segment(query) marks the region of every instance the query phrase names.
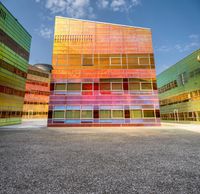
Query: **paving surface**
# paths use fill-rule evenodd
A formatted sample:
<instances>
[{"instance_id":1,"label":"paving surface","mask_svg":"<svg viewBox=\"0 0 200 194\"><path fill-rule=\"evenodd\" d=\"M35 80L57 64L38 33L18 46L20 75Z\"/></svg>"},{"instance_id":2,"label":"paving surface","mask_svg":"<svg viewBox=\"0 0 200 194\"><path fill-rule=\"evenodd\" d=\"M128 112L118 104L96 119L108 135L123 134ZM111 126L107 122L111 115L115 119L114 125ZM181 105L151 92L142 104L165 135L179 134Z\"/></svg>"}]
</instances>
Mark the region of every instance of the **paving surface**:
<instances>
[{"instance_id":1,"label":"paving surface","mask_svg":"<svg viewBox=\"0 0 200 194\"><path fill-rule=\"evenodd\" d=\"M157 194L161 193L200 194L200 133L179 129L172 126L166 126L154 128L95 128L89 129L85 128L67 129L47 129L40 124L40 127L27 129L18 127L4 128L0 128L0 193L12 193L16 194L33 193L79 193L110 193L132 193Z\"/></svg>"}]
</instances>

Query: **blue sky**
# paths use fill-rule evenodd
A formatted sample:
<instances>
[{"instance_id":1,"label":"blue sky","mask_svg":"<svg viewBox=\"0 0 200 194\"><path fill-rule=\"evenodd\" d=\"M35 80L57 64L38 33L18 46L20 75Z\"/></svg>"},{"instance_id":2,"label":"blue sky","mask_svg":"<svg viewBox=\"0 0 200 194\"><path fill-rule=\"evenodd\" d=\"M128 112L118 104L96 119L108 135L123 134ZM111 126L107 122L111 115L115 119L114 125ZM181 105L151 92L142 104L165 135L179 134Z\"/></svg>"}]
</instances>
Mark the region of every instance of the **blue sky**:
<instances>
[{"instance_id":1,"label":"blue sky","mask_svg":"<svg viewBox=\"0 0 200 194\"><path fill-rule=\"evenodd\" d=\"M153 35L153 44L155 56L157 73L161 72L181 59L200 47L200 0L95 0L15 0L0 0L29 32L32 36L32 40L30 60L30 64L39 63L51 63L51 55L53 43L53 36L54 18L56 15L70 17L122 24L151 28Z\"/></svg>"}]
</instances>

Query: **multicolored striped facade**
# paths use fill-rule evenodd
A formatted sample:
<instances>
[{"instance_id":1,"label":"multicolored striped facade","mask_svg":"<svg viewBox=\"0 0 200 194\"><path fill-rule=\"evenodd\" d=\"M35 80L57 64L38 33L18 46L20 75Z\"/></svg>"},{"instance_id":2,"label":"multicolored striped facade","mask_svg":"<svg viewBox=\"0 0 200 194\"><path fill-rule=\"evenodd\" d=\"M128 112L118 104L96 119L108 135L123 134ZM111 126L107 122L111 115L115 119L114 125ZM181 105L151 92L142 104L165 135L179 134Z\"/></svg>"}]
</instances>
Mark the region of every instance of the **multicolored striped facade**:
<instances>
[{"instance_id":1,"label":"multicolored striped facade","mask_svg":"<svg viewBox=\"0 0 200 194\"><path fill-rule=\"evenodd\" d=\"M17 20L3 5L4 4L0 3L0 126L21 123L21 118L23 107L24 98L25 90L25 81L26 81L28 65L31 40L31 36L30 35Z\"/></svg>"},{"instance_id":2,"label":"multicolored striped facade","mask_svg":"<svg viewBox=\"0 0 200 194\"><path fill-rule=\"evenodd\" d=\"M189 122L200 123L200 48L191 54L175 64L160 74L158 76L158 80L159 94L160 102L161 118L164 120L179 122Z\"/></svg>"},{"instance_id":3,"label":"multicolored striped facade","mask_svg":"<svg viewBox=\"0 0 200 194\"><path fill-rule=\"evenodd\" d=\"M40 68L44 66L41 64L37 65L37 64L33 66L29 65L27 77L25 95L24 99L23 114L23 119L42 118L47 118L48 112L48 108L50 89L50 79L51 77L50 70L42 69ZM48 64L44 64L46 65L45 68Z\"/></svg>"},{"instance_id":4,"label":"multicolored striped facade","mask_svg":"<svg viewBox=\"0 0 200 194\"><path fill-rule=\"evenodd\" d=\"M156 79L151 30L143 28L82 20L60 17L56 17L55 25L54 44L52 60L53 67L52 74L51 89L48 122L48 127L61 126L134 126L147 126L160 125L158 97L156 83Z\"/></svg>"}]
</instances>

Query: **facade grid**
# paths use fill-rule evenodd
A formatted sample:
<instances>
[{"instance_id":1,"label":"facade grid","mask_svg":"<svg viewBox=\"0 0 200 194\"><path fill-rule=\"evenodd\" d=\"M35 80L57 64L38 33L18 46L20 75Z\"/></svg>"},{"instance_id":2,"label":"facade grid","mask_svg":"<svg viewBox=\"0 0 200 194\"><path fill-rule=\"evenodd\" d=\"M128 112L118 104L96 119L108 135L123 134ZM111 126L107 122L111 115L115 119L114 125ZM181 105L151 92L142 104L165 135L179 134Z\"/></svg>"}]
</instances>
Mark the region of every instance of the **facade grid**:
<instances>
[{"instance_id":1,"label":"facade grid","mask_svg":"<svg viewBox=\"0 0 200 194\"><path fill-rule=\"evenodd\" d=\"M25 90L25 83L27 75L28 64L30 47L31 41L31 37L30 35L17 20L6 8L0 1L0 126L8 125L13 124L17 124L21 122Z\"/></svg>"},{"instance_id":2,"label":"facade grid","mask_svg":"<svg viewBox=\"0 0 200 194\"><path fill-rule=\"evenodd\" d=\"M55 24L54 44L52 60L53 69L52 71L51 90L49 106L48 126L143 126L160 125L158 96L157 92L155 68L153 51L152 47L151 30L143 28L104 23L68 18L60 17L56 17Z\"/></svg>"},{"instance_id":3,"label":"facade grid","mask_svg":"<svg viewBox=\"0 0 200 194\"><path fill-rule=\"evenodd\" d=\"M49 97L50 91L50 81L51 75L49 71L47 70L41 69L42 64L37 65L37 64L33 66L29 65L27 77L25 93L23 111L23 118L25 119L40 118L47 118L48 112Z\"/></svg>"},{"instance_id":4,"label":"facade grid","mask_svg":"<svg viewBox=\"0 0 200 194\"><path fill-rule=\"evenodd\" d=\"M161 117L164 120L179 122L191 122L200 123L200 50L198 49L163 72L158 75L158 87L160 103Z\"/></svg>"}]
</instances>

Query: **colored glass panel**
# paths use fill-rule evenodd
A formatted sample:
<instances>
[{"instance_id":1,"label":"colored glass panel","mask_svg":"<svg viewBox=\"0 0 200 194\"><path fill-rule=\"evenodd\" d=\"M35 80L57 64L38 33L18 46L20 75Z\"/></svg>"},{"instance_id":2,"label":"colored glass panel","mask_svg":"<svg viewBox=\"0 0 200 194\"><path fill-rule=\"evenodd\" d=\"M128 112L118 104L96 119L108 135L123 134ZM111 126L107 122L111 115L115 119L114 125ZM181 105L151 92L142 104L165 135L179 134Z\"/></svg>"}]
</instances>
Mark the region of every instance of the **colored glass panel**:
<instances>
[{"instance_id":1,"label":"colored glass panel","mask_svg":"<svg viewBox=\"0 0 200 194\"><path fill-rule=\"evenodd\" d=\"M124 118L124 114L123 110L112 110L112 117L115 118Z\"/></svg>"},{"instance_id":2,"label":"colored glass panel","mask_svg":"<svg viewBox=\"0 0 200 194\"><path fill-rule=\"evenodd\" d=\"M66 118L78 118L76 119L80 118L80 110L67 110L66 113Z\"/></svg>"},{"instance_id":3,"label":"colored glass panel","mask_svg":"<svg viewBox=\"0 0 200 194\"><path fill-rule=\"evenodd\" d=\"M81 118L91 118L92 120L93 116L93 111L91 110L82 110L81 113Z\"/></svg>"},{"instance_id":4,"label":"colored glass panel","mask_svg":"<svg viewBox=\"0 0 200 194\"><path fill-rule=\"evenodd\" d=\"M111 110L100 110L100 118L111 118Z\"/></svg>"},{"instance_id":5,"label":"colored glass panel","mask_svg":"<svg viewBox=\"0 0 200 194\"><path fill-rule=\"evenodd\" d=\"M154 115L154 110L145 110L143 111L144 117L154 117L155 113Z\"/></svg>"},{"instance_id":6,"label":"colored glass panel","mask_svg":"<svg viewBox=\"0 0 200 194\"><path fill-rule=\"evenodd\" d=\"M130 114L131 118L142 118L142 110L130 110Z\"/></svg>"},{"instance_id":7,"label":"colored glass panel","mask_svg":"<svg viewBox=\"0 0 200 194\"><path fill-rule=\"evenodd\" d=\"M30 52L31 36L30 35L12 14L8 11L4 5L0 2L0 47L0 108L0 126L2 126L21 123L21 119L23 111L23 107L25 91L25 87L28 67L29 53Z\"/></svg>"},{"instance_id":8,"label":"colored glass panel","mask_svg":"<svg viewBox=\"0 0 200 194\"><path fill-rule=\"evenodd\" d=\"M159 125L159 114L155 115L153 119L141 119L143 115L142 110L147 109L159 110L157 91L155 85L156 81L156 77L152 46L151 34L151 30L138 27L124 26L115 24L103 23L74 19L60 17L56 17L55 26L54 45L52 59L53 66L52 77L52 84L60 83L67 84L67 91L51 90L50 106L50 111L55 109L58 105L66 106L67 111L71 111L70 107L76 107L80 112L80 116L72 115L64 121L64 124L55 123L50 116L48 120L48 126L55 126L110 126ZM85 106L91 106L90 111ZM150 89L151 83L154 87Z\"/></svg>"},{"instance_id":9,"label":"colored glass panel","mask_svg":"<svg viewBox=\"0 0 200 194\"><path fill-rule=\"evenodd\" d=\"M67 86L67 90L70 91L80 91L81 89L81 84L79 83L68 83Z\"/></svg>"},{"instance_id":10,"label":"colored glass panel","mask_svg":"<svg viewBox=\"0 0 200 194\"><path fill-rule=\"evenodd\" d=\"M54 118L64 118L64 111L54 111Z\"/></svg>"}]
</instances>

